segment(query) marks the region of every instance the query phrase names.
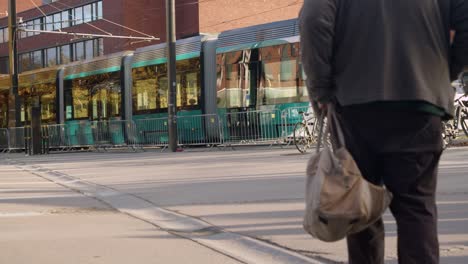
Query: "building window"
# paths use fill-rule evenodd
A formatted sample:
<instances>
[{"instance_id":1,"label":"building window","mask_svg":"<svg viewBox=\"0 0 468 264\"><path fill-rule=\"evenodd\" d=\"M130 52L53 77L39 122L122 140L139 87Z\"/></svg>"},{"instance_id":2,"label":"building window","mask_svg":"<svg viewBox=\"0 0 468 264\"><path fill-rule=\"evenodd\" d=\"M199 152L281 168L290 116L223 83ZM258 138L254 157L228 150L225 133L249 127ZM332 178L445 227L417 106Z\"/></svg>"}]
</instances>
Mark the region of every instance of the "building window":
<instances>
[{"instance_id":1,"label":"building window","mask_svg":"<svg viewBox=\"0 0 468 264\"><path fill-rule=\"evenodd\" d=\"M80 24L85 23L91 22L103 18L102 1L98 1L93 3L52 14L32 20L24 22L24 28L28 30L45 30L49 31L58 30ZM0 43L7 42L8 38L8 33L5 34L5 27L0 30ZM31 32L21 31L19 37L20 38L24 38L40 34L40 32ZM43 1L46 2L52 2L50 1Z\"/></svg>"},{"instance_id":2,"label":"building window","mask_svg":"<svg viewBox=\"0 0 468 264\"><path fill-rule=\"evenodd\" d=\"M19 54L18 58L19 62L18 63L18 67L20 72L28 71L30 68L30 61L29 53L24 53L26 54Z\"/></svg>"},{"instance_id":3,"label":"building window","mask_svg":"<svg viewBox=\"0 0 468 264\"><path fill-rule=\"evenodd\" d=\"M43 64L42 51L40 50L36 51L34 51L31 53L32 65L32 69L38 69L43 67Z\"/></svg>"},{"instance_id":4,"label":"building window","mask_svg":"<svg viewBox=\"0 0 468 264\"><path fill-rule=\"evenodd\" d=\"M30 21L26 22L26 30L33 30L34 28L34 21ZM28 37L33 36L34 34L34 32L28 31L26 33L27 38Z\"/></svg>"},{"instance_id":5,"label":"building window","mask_svg":"<svg viewBox=\"0 0 468 264\"><path fill-rule=\"evenodd\" d=\"M74 57L74 61L77 61L85 59L85 53L84 46L84 42L78 42L73 44Z\"/></svg>"},{"instance_id":6,"label":"building window","mask_svg":"<svg viewBox=\"0 0 468 264\"><path fill-rule=\"evenodd\" d=\"M100 2L95 3L97 11L97 19L103 19L103 12L102 1L98 1Z\"/></svg>"},{"instance_id":7,"label":"building window","mask_svg":"<svg viewBox=\"0 0 468 264\"><path fill-rule=\"evenodd\" d=\"M45 19L45 27L47 31L53 31L54 27L54 23L53 19L54 21L53 15L49 15L51 16L46 16Z\"/></svg>"},{"instance_id":8,"label":"building window","mask_svg":"<svg viewBox=\"0 0 468 264\"><path fill-rule=\"evenodd\" d=\"M57 65L57 49L58 48L54 47L46 50L46 66L53 66Z\"/></svg>"},{"instance_id":9,"label":"building window","mask_svg":"<svg viewBox=\"0 0 468 264\"><path fill-rule=\"evenodd\" d=\"M94 57L94 53L93 44L94 40L87 40L89 41L85 41L85 59L92 59Z\"/></svg>"},{"instance_id":10,"label":"building window","mask_svg":"<svg viewBox=\"0 0 468 264\"><path fill-rule=\"evenodd\" d=\"M0 74L8 74L9 72L9 58L7 57L1 57L0 60Z\"/></svg>"},{"instance_id":11,"label":"building window","mask_svg":"<svg viewBox=\"0 0 468 264\"><path fill-rule=\"evenodd\" d=\"M62 64L66 64L70 62L71 62L71 58L70 45L64 45L59 47L60 51L60 59L59 63Z\"/></svg>"},{"instance_id":12,"label":"building window","mask_svg":"<svg viewBox=\"0 0 468 264\"><path fill-rule=\"evenodd\" d=\"M74 21L74 25L78 25L83 23L83 7L78 7L74 9L74 18L73 16Z\"/></svg>"},{"instance_id":13,"label":"building window","mask_svg":"<svg viewBox=\"0 0 468 264\"><path fill-rule=\"evenodd\" d=\"M93 18L92 13L92 5L90 4L91 5L87 5L83 6L83 18L85 23L90 22L94 19L91 18Z\"/></svg>"},{"instance_id":14,"label":"building window","mask_svg":"<svg viewBox=\"0 0 468 264\"><path fill-rule=\"evenodd\" d=\"M4 34L4 32L6 28L2 28L1 30L0 28L0 43L4 43L8 41L5 41Z\"/></svg>"},{"instance_id":15,"label":"building window","mask_svg":"<svg viewBox=\"0 0 468 264\"><path fill-rule=\"evenodd\" d=\"M63 11L61 15L62 19L62 28L65 28L70 27L70 15L68 9L67 11Z\"/></svg>"},{"instance_id":16,"label":"building window","mask_svg":"<svg viewBox=\"0 0 468 264\"><path fill-rule=\"evenodd\" d=\"M60 30L61 28L61 21L62 23L61 13L57 13L53 15L54 23L54 30Z\"/></svg>"}]
</instances>

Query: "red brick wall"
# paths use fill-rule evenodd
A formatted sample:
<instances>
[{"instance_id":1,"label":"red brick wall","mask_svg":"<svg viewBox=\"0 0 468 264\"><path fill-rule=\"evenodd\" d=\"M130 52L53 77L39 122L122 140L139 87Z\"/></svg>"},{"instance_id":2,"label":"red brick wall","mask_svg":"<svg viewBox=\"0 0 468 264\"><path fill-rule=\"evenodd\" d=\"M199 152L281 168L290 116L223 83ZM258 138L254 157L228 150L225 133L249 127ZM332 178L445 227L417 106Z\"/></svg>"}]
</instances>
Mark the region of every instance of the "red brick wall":
<instances>
[{"instance_id":1,"label":"red brick wall","mask_svg":"<svg viewBox=\"0 0 468 264\"><path fill-rule=\"evenodd\" d=\"M34 4L29 0L17 0L16 2L16 6L17 12L21 12L25 10L27 10L31 8L34 8ZM0 18L6 16L5 12L8 10L8 4L9 0L0 0ZM33 2L40 6L42 5L42 0L33 0Z\"/></svg>"},{"instance_id":2,"label":"red brick wall","mask_svg":"<svg viewBox=\"0 0 468 264\"><path fill-rule=\"evenodd\" d=\"M200 12L200 32L207 33L215 33L227 30L261 24L288 19L297 18L300 9L304 0L200 0L199 6Z\"/></svg>"}]
</instances>

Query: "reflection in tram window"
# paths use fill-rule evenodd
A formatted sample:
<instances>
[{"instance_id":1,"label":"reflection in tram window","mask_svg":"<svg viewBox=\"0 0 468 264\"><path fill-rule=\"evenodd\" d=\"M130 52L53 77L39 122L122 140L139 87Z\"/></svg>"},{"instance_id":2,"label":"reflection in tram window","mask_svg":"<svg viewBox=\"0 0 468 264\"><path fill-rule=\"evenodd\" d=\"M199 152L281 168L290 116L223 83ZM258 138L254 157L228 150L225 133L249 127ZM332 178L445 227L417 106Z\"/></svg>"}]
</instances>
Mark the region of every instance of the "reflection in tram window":
<instances>
[{"instance_id":1,"label":"reflection in tram window","mask_svg":"<svg viewBox=\"0 0 468 264\"><path fill-rule=\"evenodd\" d=\"M295 45L290 44L283 45L260 48L261 57L263 69L263 74L259 92L259 103L268 105L286 103L291 103L300 101L299 96L296 78L297 78L297 65L298 59Z\"/></svg>"},{"instance_id":2,"label":"reflection in tram window","mask_svg":"<svg viewBox=\"0 0 468 264\"><path fill-rule=\"evenodd\" d=\"M36 84L32 86L20 87L18 91L21 98L21 115L20 113L21 122L31 122L31 109L35 102L37 100L41 109L41 119L42 123L54 123L56 120L56 86L55 82L48 83Z\"/></svg>"},{"instance_id":3,"label":"reflection in tram window","mask_svg":"<svg viewBox=\"0 0 468 264\"><path fill-rule=\"evenodd\" d=\"M121 112L121 95L120 72L113 72L111 73L107 73L74 79L70 82L66 82L69 86L71 82L73 109L73 119L105 120L119 116ZM69 110L66 109L68 117Z\"/></svg>"},{"instance_id":4,"label":"reflection in tram window","mask_svg":"<svg viewBox=\"0 0 468 264\"><path fill-rule=\"evenodd\" d=\"M251 104L251 93L255 93L255 87L251 87L253 77L251 72L253 68L257 67L257 63L254 61L250 61L252 52L251 50L246 50L244 51L239 51L223 54L217 56L217 68L218 74L217 87L218 107L236 108L243 107L249 107Z\"/></svg>"},{"instance_id":5,"label":"reflection in tram window","mask_svg":"<svg viewBox=\"0 0 468 264\"><path fill-rule=\"evenodd\" d=\"M132 72L133 76L133 108L135 114L166 112L169 103L168 96L168 89L167 68L167 64L154 65L134 68ZM192 59L177 61L176 65L177 69L176 83L177 93L177 106L179 110L199 109L200 85L200 58L194 58Z\"/></svg>"}]
</instances>

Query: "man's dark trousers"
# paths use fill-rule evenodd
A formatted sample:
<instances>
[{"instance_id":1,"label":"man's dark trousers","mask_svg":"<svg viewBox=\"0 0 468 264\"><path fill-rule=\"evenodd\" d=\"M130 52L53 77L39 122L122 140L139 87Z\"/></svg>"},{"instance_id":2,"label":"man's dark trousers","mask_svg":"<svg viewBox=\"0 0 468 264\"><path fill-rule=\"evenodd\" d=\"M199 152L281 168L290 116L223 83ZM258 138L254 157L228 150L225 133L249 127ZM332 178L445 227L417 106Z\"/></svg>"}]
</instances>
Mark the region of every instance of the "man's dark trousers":
<instances>
[{"instance_id":1,"label":"man's dark trousers","mask_svg":"<svg viewBox=\"0 0 468 264\"><path fill-rule=\"evenodd\" d=\"M394 196L390 209L396 220L398 231L398 256L400 264L430 264L439 263L439 247L437 233L437 211L435 200L438 164L442 149L442 141L441 134L442 126L440 117L421 112L399 108L387 108L380 105L355 105L357 106L337 107L337 115L342 125L346 141L346 146L356 161L364 177L373 183L380 184L384 183ZM361 232L347 237L349 260L350 264L384 264L384 240L385 234L382 218L370 227Z\"/></svg>"}]
</instances>

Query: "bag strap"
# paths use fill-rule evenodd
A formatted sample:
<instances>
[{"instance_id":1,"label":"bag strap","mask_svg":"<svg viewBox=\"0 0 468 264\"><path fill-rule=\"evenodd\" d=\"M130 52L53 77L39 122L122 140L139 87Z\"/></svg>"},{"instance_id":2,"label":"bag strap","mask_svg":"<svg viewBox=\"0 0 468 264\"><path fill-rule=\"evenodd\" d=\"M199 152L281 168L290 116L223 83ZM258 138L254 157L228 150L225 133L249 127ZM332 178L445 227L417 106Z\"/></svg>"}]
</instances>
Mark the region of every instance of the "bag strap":
<instances>
[{"instance_id":1,"label":"bag strap","mask_svg":"<svg viewBox=\"0 0 468 264\"><path fill-rule=\"evenodd\" d=\"M334 103L330 103L328 107L328 119L330 123L330 134L333 134L331 138L336 140L333 142L335 146L343 147L347 146L346 145L344 134L338 116L337 118L336 107Z\"/></svg>"},{"instance_id":2,"label":"bag strap","mask_svg":"<svg viewBox=\"0 0 468 264\"><path fill-rule=\"evenodd\" d=\"M334 103L329 103L327 106L327 122L328 124L324 132L325 122L325 110L321 113L318 121L319 127L319 132L317 145L316 149L316 153L319 153L321 147L323 142L323 146L328 146L328 142L323 140L325 136L330 135L332 142L332 147L334 146L345 147L345 139L343 131L340 123L336 114L336 111Z\"/></svg>"}]
</instances>

